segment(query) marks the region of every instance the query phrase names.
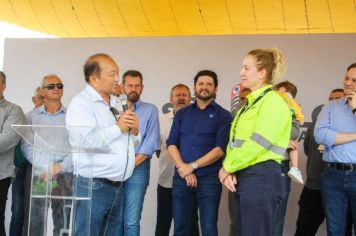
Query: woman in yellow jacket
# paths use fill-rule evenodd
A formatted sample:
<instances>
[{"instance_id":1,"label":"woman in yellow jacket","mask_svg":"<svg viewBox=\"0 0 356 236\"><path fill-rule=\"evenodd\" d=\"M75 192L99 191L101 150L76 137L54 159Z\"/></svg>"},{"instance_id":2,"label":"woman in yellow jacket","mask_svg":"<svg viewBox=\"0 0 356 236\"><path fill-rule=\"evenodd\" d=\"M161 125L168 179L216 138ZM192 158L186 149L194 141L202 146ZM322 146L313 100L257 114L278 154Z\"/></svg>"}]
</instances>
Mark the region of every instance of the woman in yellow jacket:
<instances>
[{"instance_id":1,"label":"woman in yellow jacket","mask_svg":"<svg viewBox=\"0 0 356 236\"><path fill-rule=\"evenodd\" d=\"M249 88L252 92L247 96L248 100L247 104L239 110L231 126L230 136L225 159L219 174L220 180L230 191L235 192L234 198L237 235L248 236L272 235L273 218L281 200L286 196L286 177L281 170L280 163L286 156L286 150L288 146L290 137L292 113L283 100L272 88L274 82L280 78L285 70L285 61L283 56L277 49L257 49L249 52L244 59L240 75L243 87Z\"/></svg>"}]
</instances>

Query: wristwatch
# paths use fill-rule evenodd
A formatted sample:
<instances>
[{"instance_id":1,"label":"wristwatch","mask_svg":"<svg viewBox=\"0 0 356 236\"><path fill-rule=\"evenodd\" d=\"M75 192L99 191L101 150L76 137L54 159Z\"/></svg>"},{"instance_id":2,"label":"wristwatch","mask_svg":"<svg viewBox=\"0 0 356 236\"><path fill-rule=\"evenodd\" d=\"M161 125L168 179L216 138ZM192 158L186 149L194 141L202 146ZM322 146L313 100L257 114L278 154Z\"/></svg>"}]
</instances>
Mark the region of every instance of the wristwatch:
<instances>
[{"instance_id":1,"label":"wristwatch","mask_svg":"<svg viewBox=\"0 0 356 236\"><path fill-rule=\"evenodd\" d=\"M199 167L198 166L196 162L192 162L192 166L193 170L195 170Z\"/></svg>"}]
</instances>

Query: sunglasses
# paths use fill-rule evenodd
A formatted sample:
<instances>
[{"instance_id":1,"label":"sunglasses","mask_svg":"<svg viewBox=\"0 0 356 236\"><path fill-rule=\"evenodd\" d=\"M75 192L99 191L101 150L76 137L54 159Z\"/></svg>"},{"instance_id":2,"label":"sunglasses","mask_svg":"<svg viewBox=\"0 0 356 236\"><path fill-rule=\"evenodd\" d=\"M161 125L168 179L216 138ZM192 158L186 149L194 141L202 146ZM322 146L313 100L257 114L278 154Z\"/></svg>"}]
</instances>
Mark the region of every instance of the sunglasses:
<instances>
[{"instance_id":1,"label":"sunglasses","mask_svg":"<svg viewBox=\"0 0 356 236\"><path fill-rule=\"evenodd\" d=\"M48 89L49 90L54 90L56 86L58 90L59 89L63 89L64 85L62 83L59 83L55 84L49 84L43 87L44 88Z\"/></svg>"}]
</instances>

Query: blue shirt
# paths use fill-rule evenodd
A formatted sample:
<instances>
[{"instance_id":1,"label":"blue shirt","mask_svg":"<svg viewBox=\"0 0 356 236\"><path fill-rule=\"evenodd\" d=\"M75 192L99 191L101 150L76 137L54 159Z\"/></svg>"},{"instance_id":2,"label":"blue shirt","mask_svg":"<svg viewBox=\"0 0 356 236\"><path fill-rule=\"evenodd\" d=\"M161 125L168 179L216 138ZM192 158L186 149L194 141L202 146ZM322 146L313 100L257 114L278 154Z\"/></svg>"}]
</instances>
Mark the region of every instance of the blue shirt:
<instances>
[{"instance_id":1,"label":"blue shirt","mask_svg":"<svg viewBox=\"0 0 356 236\"><path fill-rule=\"evenodd\" d=\"M327 162L350 163L356 164L356 141L351 142L337 145L334 145L335 138L338 133L356 133L356 117L353 113L347 102L347 98L343 98L331 102L324 106L319 116L315 127L314 134L316 142L324 145L325 149L323 156L323 160Z\"/></svg>"},{"instance_id":2,"label":"blue shirt","mask_svg":"<svg viewBox=\"0 0 356 236\"><path fill-rule=\"evenodd\" d=\"M151 158L154 152L159 149L160 143L160 134L159 121L158 110L155 105L149 103L143 102L139 100L133 106L133 111L137 114L139 121L139 131L141 135L141 145L135 146L135 154L139 154L138 153L146 155L149 158Z\"/></svg>"},{"instance_id":3,"label":"blue shirt","mask_svg":"<svg viewBox=\"0 0 356 236\"><path fill-rule=\"evenodd\" d=\"M184 163L191 163L202 157L216 147L220 147L222 151L225 151L227 146L232 118L229 112L213 101L203 110L198 107L196 103L193 104L181 109L176 113L167 143L167 147L170 145L175 145L179 150ZM222 158L210 165L200 168L195 171L196 176L204 176L204 175L218 172L222 165Z\"/></svg>"},{"instance_id":4,"label":"blue shirt","mask_svg":"<svg viewBox=\"0 0 356 236\"><path fill-rule=\"evenodd\" d=\"M64 126L65 124L66 108L62 105L60 109L60 110L53 114L47 112L45 109L44 105L43 105L27 113L26 115L27 125L33 125L54 126ZM32 142L30 143L28 142L23 140L21 143L21 148L23 153L28 161L32 164L33 158L33 141L31 140L27 140ZM44 138L46 137L41 137Z\"/></svg>"}]
</instances>

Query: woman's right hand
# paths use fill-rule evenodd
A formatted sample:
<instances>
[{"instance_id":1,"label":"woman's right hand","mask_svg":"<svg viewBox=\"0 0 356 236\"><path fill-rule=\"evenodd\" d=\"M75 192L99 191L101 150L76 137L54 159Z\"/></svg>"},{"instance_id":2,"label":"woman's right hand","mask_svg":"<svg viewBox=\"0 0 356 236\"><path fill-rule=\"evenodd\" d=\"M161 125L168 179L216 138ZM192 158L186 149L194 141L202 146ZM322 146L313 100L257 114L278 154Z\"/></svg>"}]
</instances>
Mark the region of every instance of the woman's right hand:
<instances>
[{"instance_id":1,"label":"woman's right hand","mask_svg":"<svg viewBox=\"0 0 356 236\"><path fill-rule=\"evenodd\" d=\"M236 190L235 186L237 183L237 181L236 176L225 171L223 167L222 167L219 172L219 176L220 182L232 192L236 192Z\"/></svg>"}]
</instances>

